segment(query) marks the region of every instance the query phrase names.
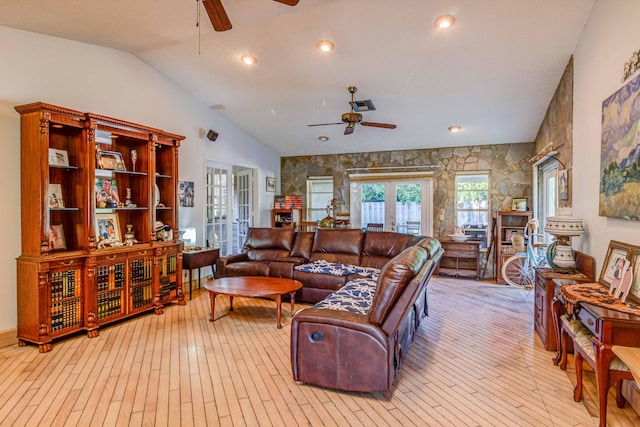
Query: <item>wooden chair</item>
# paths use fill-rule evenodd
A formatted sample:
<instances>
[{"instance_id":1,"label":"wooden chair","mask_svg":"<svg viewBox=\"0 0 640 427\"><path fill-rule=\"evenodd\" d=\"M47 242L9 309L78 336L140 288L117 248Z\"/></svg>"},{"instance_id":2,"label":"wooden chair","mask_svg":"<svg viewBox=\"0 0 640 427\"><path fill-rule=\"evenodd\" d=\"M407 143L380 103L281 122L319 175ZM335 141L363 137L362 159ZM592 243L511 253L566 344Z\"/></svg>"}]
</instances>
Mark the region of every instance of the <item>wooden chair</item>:
<instances>
[{"instance_id":1,"label":"wooden chair","mask_svg":"<svg viewBox=\"0 0 640 427\"><path fill-rule=\"evenodd\" d=\"M368 223L367 226L366 230L369 231L384 231L384 224L380 223Z\"/></svg>"},{"instance_id":2,"label":"wooden chair","mask_svg":"<svg viewBox=\"0 0 640 427\"><path fill-rule=\"evenodd\" d=\"M420 233L420 229L421 225L420 221L407 221L407 234L415 235L419 235Z\"/></svg>"},{"instance_id":3,"label":"wooden chair","mask_svg":"<svg viewBox=\"0 0 640 427\"><path fill-rule=\"evenodd\" d=\"M593 369L598 380L598 368L596 364L596 346L602 345L586 327L577 319L569 320L566 314L561 316L561 346L560 369L566 369L567 359L567 354L569 350L570 340L573 348L576 374L576 385L574 389L573 400L579 403L582 399L583 383L583 362L586 361ZM612 385L616 384L616 403L619 408L623 408L626 401L622 393L622 380L634 381L633 375L627 366L615 355L609 362L607 368L608 378L602 386L598 381L598 389L604 386L604 390L598 390L600 427L606 427L606 418L608 390Z\"/></svg>"},{"instance_id":4,"label":"wooden chair","mask_svg":"<svg viewBox=\"0 0 640 427\"><path fill-rule=\"evenodd\" d=\"M317 228L317 222L313 221L301 221L299 227L299 231L305 232L306 231L315 231Z\"/></svg>"}]
</instances>

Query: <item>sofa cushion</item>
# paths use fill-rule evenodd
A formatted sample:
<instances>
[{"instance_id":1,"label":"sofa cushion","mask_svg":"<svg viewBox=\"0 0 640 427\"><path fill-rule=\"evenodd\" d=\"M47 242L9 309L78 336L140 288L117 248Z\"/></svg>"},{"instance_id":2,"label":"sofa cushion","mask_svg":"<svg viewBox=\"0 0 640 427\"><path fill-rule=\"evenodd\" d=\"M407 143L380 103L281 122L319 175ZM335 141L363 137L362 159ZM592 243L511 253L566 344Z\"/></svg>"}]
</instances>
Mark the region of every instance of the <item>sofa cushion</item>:
<instances>
[{"instance_id":1,"label":"sofa cushion","mask_svg":"<svg viewBox=\"0 0 640 427\"><path fill-rule=\"evenodd\" d=\"M332 263L322 260L318 260L313 262L295 266L295 270L303 272L323 274L328 274L338 276L346 276L350 274L377 279L380 270L375 268L363 267L345 264L336 263Z\"/></svg>"},{"instance_id":2,"label":"sofa cushion","mask_svg":"<svg viewBox=\"0 0 640 427\"><path fill-rule=\"evenodd\" d=\"M296 235L293 247L290 256L293 257L303 258L307 262L311 256L314 238L315 232L298 232Z\"/></svg>"},{"instance_id":3,"label":"sofa cushion","mask_svg":"<svg viewBox=\"0 0 640 427\"><path fill-rule=\"evenodd\" d=\"M240 276L269 276L270 265L269 261L244 261L226 265L225 270L225 277Z\"/></svg>"},{"instance_id":4,"label":"sofa cushion","mask_svg":"<svg viewBox=\"0 0 640 427\"><path fill-rule=\"evenodd\" d=\"M393 232L373 232L365 234L362 252L361 265L367 267L381 268L390 260L399 254L409 246L410 242L414 240L414 236L406 234L400 234Z\"/></svg>"},{"instance_id":5,"label":"sofa cushion","mask_svg":"<svg viewBox=\"0 0 640 427\"><path fill-rule=\"evenodd\" d=\"M328 262L356 265L360 265L360 257L364 233L361 229L318 229L315 233L312 252L310 259L311 261L320 260L324 260Z\"/></svg>"},{"instance_id":6,"label":"sofa cushion","mask_svg":"<svg viewBox=\"0 0 640 427\"><path fill-rule=\"evenodd\" d=\"M327 296L325 299L314 305L314 308L327 309L331 310L346 311L361 314L368 314L376 292L376 281L368 278L354 279L346 284L340 289Z\"/></svg>"},{"instance_id":7,"label":"sofa cushion","mask_svg":"<svg viewBox=\"0 0 640 427\"><path fill-rule=\"evenodd\" d=\"M413 246L406 249L383 267L379 275L376 295L369 313L369 319L370 323L380 326L384 321L391 310L411 279L418 273L427 259L427 252L423 247Z\"/></svg>"},{"instance_id":8,"label":"sofa cushion","mask_svg":"<svg viewBox=\"0 0 640 427\"><path fill-rule=\"evenodd\" d=\"M295 230L291 229L273 228L250 228L247 233L247 237L244 246L249 260L254 261L274 261L280 258L289 256L293 246L295 235Z\"/></svg>"}]
</instances>

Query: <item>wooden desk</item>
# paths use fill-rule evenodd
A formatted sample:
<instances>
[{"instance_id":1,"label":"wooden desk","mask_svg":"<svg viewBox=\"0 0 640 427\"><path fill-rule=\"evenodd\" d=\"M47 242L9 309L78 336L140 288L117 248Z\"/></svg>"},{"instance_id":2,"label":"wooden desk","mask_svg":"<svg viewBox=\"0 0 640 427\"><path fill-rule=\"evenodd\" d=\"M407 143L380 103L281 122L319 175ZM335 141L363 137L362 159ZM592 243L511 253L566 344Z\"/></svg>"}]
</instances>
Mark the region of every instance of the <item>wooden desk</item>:
<instances>
[{"instance_id":1,"label":"wooden desk","mask_svg":"<svg viewBox=\"0 0 640 427\"><path fill-rule=\"evenodd\" d=\"M600 418L600 426L606 426L607 395L610 387L609 374L609 364L614 355L611 347L616 346L640 347L640 317L586 303L578 303L575 307L575 315L593 335L593 344L596 364L595 371L599 402ZM560 293L554 302L554 319L556 323L556 330L561 331L560 315L563 314L565 304ZM561 347L562 334L559 334L558 339L559 347ZM560 354L554 360L554 364L561 359Z\"/></svg>"},{"instance_id":2,"label":"wooden desk","mask_svg":"<svg viewBox=\"0 0 640 427\"><path fill-rule=\"evenodd\" d=\"M216 261L219 258L220 248L205 248L207 249L183 251L183 255L182 268L188 270L189 274L189 299L192 300L192 269L198 269L198 288L200 288L200 268L208 266L211 266L212 274L215 273L214 268Z\"/></svg>"}]
</instances>

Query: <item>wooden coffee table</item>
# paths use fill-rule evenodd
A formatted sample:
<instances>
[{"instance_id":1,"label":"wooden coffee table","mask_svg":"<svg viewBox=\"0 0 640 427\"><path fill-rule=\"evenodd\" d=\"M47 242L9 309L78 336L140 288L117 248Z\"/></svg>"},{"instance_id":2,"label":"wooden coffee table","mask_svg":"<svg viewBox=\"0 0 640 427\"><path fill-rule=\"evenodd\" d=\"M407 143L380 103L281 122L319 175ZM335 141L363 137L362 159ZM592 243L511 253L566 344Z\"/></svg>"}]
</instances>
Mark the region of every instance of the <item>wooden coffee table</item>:
<instances>
[{"instance_id":1,"label":"wooden coffee table","mask_svg":"<svg viewBox=\"0 0 640 427\"><path fill-rule=\"evenodd\" d=\"M298 289L302 288L302 283L296 280L283 278L256 276L240 276L215 279L206 283L205 288L209 291L211 308L211 316L210 321L214 322L215 302L216 295L228 295L230 298L230 311L233 311L233 296L252 297L261 297L273 299L277 305L277 327L281 329L281 299L284 294L290 294L291 304L291 316L293 316L294 307L295 293Z\"/></svg>"}]
</instances>

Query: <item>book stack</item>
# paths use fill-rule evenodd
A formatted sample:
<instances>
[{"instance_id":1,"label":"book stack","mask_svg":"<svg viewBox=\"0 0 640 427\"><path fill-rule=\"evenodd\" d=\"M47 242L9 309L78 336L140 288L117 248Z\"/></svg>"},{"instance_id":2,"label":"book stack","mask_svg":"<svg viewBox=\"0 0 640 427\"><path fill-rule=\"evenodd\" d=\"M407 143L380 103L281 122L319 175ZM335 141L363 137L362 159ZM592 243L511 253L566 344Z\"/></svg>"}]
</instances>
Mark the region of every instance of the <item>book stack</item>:
<instances>
[{"instance_id":1,"label":"book stack","mask_svg":"<svg viewBox=\"0 0 640 427\"><path fill-rule=\"evenodd\" d=\"M122 291L118 290L112 290L114 291L109 291L98 294L97 299L97 316L99 320L116 315L122 314Z\"/></svg>"},{"instance_id":2,"label":"book stack","mask_svg":"<svg viewBox=\"0 0 640 427\"><path fill-rule=\"evenodd\" d=\"M103 291L123 288L125 281L125 267L124 263L119 263L117 264L97 267L97 291Z\"/></svg>"},{"instance_id":3,"label":"book stack","mask_svg":"<svg viewBox=\"0 0 640 427\"><path fill-rule=\"evenodd\" d=\"M76 298L51 304L51 328L52 332L59 331L68 328L80 325L82 319L81 302L79 298Z\"/></svg>"},{"instance_id":4,"label":"book stack","mask_svg":"<svg viewBox=\"0 0 640 427\"><path fill-rule=\"evenodd\" d=\"M51 275L51 300L56 301L68 298L79 297L81 293L81 270L68 270L66 271L53 272Z\"/></svg>"},{"instance_id":5,"label":"book stack","mask_svg":"<svg viewBox=\"0 0 640 427\"><path fill-rule=\"evenodd\" d=\"M134 260L130 261L130 283L133 285L141 283L147 281L151 280L153 271L153 259L142 259Z\"/></svg>"},{"instance_id":6,"label":"book stack","mask_svg":"<svg viewBox=\"0 0 640 427\"><path fill-rule=\"evenodd\" d=\"M138 286L131 287L131 299L132 309L135 309L149 305L152 301L153 294L152 285L153 284L149 283Z\"/></svg>"}]
</instances>

